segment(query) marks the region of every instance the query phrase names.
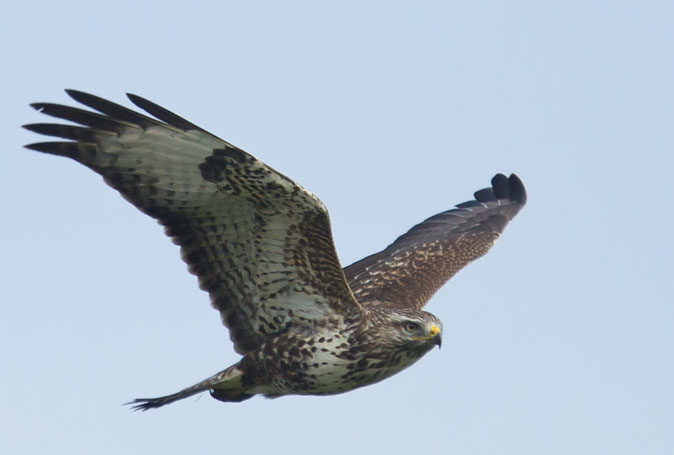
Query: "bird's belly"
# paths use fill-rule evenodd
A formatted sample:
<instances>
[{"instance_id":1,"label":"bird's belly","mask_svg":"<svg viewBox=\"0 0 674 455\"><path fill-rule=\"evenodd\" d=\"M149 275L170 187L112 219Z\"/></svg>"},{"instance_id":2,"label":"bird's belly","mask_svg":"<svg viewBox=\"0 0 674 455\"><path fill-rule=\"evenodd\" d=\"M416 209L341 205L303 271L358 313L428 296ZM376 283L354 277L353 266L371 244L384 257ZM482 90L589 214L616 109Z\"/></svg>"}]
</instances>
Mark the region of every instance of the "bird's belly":
<instances>
[{"instance_id":1,"label":"bird's belly","mask_svg":"<svg viewBox=\"0 0 674 455\"><path fill-rule=\"evenodd\" d=\"M369 359L366 355L354 356L349 356L339 352L318 350L314 355L295 365L297 368L283 374L274 375L268 383L255 389L255 393L260 393L269 397L273 397L290 394L311 395L329 395L343 393L357 388L376 383L393 375L412 364L418 359L399 358Z\"/></svg>"}]
</instances>

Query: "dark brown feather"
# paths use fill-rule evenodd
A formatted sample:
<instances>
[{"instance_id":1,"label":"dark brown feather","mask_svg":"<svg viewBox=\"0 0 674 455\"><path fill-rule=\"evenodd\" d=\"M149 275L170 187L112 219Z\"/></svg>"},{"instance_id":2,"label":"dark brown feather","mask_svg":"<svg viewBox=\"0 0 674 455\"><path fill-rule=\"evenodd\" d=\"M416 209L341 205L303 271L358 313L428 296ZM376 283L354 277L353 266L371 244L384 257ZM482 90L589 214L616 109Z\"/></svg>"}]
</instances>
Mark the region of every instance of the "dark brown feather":
<instances>
[{"instance_id":1,"label":"dark brown feather","mask_svg":"<svg viewBox=\"0 0 674 455\"><path fill-rule=\"evenodd\" d=\"M190 130L199 131L214 136L205 130L170 111L146 99L136 95L128 93L127 96L134 104L167 124L186 131Z\"/></svg>"},{"instance_id":2,"label":"dark brown feather","mask_svg":"<svg viewBox=\"0 0 674 455\"><path fill-rule=\"evenodd\" d=\"M503 231L508 222L516 215L526 202L526 192L520 179L513 173L509 178L499 173L492 180L492 187L475 192L475 200L460 204L455 208L436 215L415 226L382 251L367 257L345 268L344 272L355 296L362 305L379 305L422 308L439 288L465 265L485 254Z\"/></svg>"},{"instance_id":3,"label":"dark brown feather","mask_svg":"<svg viewBox=\"0 0 674 455\"><path fill-rule=\"evenodd\" d=\"M112 118L145 128L161 125L161 122L120 105L94 95L76 90L67 89L66 93L75 100L95 110Z\"/></svg>"}]
</instances>

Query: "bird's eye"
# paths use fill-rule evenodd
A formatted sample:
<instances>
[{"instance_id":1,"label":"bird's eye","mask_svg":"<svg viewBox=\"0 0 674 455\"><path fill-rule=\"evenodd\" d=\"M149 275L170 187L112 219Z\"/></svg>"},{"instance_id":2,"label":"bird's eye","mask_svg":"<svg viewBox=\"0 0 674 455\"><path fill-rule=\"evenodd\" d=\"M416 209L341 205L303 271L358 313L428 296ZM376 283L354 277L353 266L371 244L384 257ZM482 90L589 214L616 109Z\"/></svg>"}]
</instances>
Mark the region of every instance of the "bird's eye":
<instances>
[{"instance_id":1,"label":"bird's eye","mask_svg":"<svg viewBox=\"0 0 674 455\"><path fill-rule=\"evenodd\" d=\"M412 332L418 329L419 328L419 324L412 322L405 322L403 326L404 330L408 332Z\"/></svg>"}]
</instances>

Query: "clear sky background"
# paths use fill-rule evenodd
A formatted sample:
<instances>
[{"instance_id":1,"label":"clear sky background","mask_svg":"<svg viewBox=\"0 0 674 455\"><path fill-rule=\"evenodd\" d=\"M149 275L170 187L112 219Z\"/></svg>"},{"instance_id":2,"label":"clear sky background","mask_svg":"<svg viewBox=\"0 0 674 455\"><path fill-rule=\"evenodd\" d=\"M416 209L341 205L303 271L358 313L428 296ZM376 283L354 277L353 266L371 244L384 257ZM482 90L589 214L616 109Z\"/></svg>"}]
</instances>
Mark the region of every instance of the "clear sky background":
<instances>
[{"instance_id":1,"label":"clear sky background","mask_svg":"<svg viewBox=\"0 0 674 455\"><path fill-rule=\"evenodd\" d=\"M666 1L278 2L64 2L16 2L4 9L0 23L3 92L0 114L3 143L0 170L2 260L0 264L0 454L262 453L331 454L385 453L526 454L671 454L674 446L674 243L672 239L674 199L674 3ZM127 105L125 91L150 98L251 153L317 194L330 209L337 249L345 265L382 248L420 220L471 198L497 172L516 172L526 184L530 201L487 256L464 269L426 307L444 321L443 345L409 369L383 383L334 397L256 398L240 404L223 404L203 394L152 412L134 413L120 404L136 397L163 395L187 386L237 361L225 329L161 228L104 185L100 177L74 162L22 149L23 144L41 140L19 125L47 120L27 106L36 101L69 102L62 88L82 89Z\"/></svg>"}]
</instances>

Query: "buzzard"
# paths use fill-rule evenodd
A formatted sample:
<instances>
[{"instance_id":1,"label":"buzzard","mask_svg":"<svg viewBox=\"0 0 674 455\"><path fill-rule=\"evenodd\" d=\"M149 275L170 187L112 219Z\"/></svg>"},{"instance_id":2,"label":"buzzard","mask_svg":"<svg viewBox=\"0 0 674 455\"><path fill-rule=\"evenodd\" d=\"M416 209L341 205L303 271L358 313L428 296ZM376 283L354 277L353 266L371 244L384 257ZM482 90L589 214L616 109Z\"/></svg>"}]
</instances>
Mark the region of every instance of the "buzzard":
<instances>
[{"instance_id":1,"label":"buzzard","mask_svg":"<svg viewBox=\"0 0 674 455\"><path fill-rule=\"evenodd\" d=\"M34 123L24 126L30 131L66 140L28 144L28 149L70 158L92 169L140 210L159 221L179 248L190 272L198 276L200 287L209 293L212 306L219 311L241 361L196 384L171 395L133 400L134 409L149 410L207 390L217 400L237 403L258 394L271 397L295 394L327 395L341 393L382 380L413 364L441 341L442 324L435 315L421 310L434 293L463 266L485 254L526 201L525 187L515 174L494 176L490 187L474 192L474 199L431 217L410 229L385 249L342 269L333 242L327 209L315 195L246 152L156 104L130 93L128 98L151 117L90 94L68 89L68 95L91 110L50 103L35 103L30 106L43 113L75 124Z\"/></svg>"}]
</instances>

